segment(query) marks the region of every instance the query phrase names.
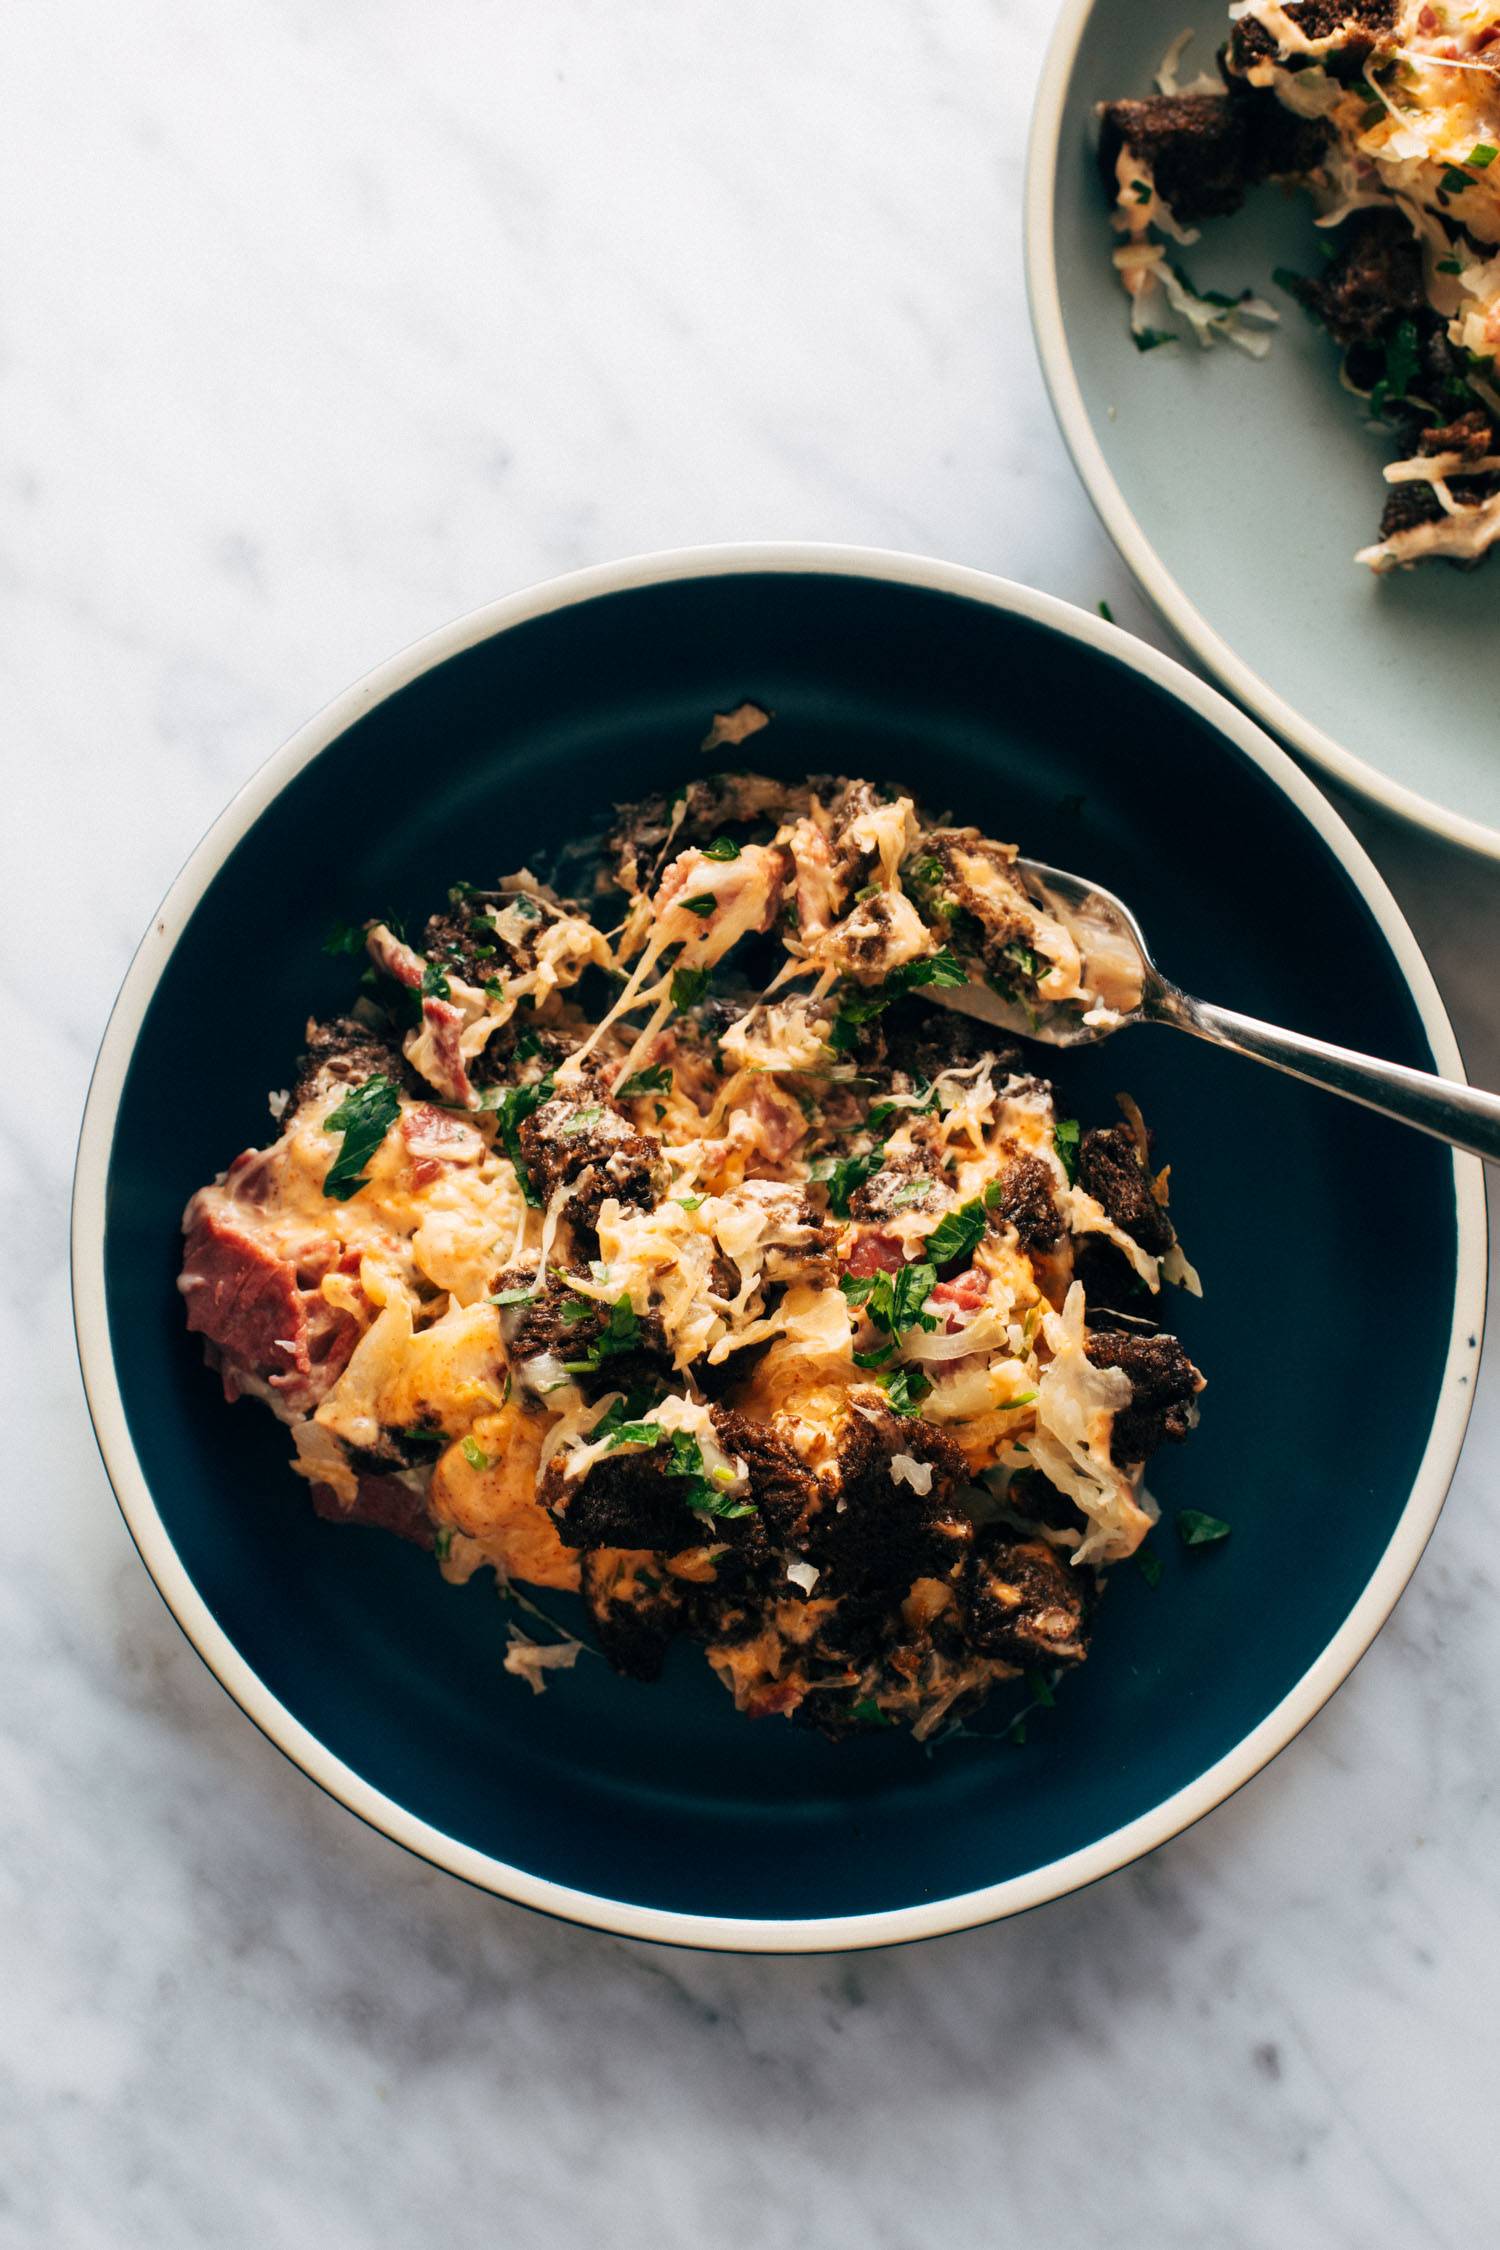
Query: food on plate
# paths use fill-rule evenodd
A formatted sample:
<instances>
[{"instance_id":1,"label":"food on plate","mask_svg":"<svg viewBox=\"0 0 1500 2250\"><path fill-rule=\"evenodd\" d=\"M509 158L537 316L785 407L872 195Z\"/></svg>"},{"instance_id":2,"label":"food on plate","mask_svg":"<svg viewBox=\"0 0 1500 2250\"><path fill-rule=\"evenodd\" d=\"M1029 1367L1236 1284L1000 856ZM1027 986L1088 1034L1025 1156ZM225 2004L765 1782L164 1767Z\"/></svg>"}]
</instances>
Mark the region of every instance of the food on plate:
<instances>
[{"instance_id":1,"label":"food on plate","mask_svg":"<svg viewBox=\"0 0 1500 2250\"><path fill-rule=\"evenodd\" d=\"M1177 252L1199 239L1200 224L1238 208L1250 187L1273 180L1309 190L1326 234L1327 262L1314 274L1275 277L1338 346L1341 378L1393 446L1378 537L1356 557L1379 572L1432 559L1477 565L1500 538L1500 393L1494 374L1500 339L1500 0L1236 0L1218 74L1179 84L1176 70L1187 35L1167 55L1153 95L1103 104L1100 159L1120 238L1113 258L1132 303L1132 332L1143 350L1190 333L1204 346L1222 338L1259 355L1277 313L1260 297L1196 290Z\"/></svg>"},{"instance_id":2,"label":"food on plate","mask_svg":"<svg viewBox=\"0 0 1500 2250\"><path fill-rule=\"evenodd\" d=\"M627 1676L654 1679L674 1637L696 1638L741 1711L786 1714L835 1736L900 1724L924 1738L977 1707L994 1684L1082 1662L1103 1572L1135 1552L1154 1518L1143 1465L1194 1425L1202 1377L1160 1315L1166 1283L1196 1290L1139 1110L1082 1130L1024 1055L931 997L978 975L1030 1017L1100 1005L1085 940L1022 885L1014 850L856 779L794 784L742 772L622 809L584 906L523 870L488 890L457 884L415 944L388 919L344 930L336 942L369 958L351 1013L309 1026L297 1083L274 1101L276 1138L240 1155L187 1205L180 1290L228 1396L260 1399L281 1419L321 1516L383 1527L434 1551L447 1578L580 1592L600 1649ZM538 1686L580 1648L513 1625L506 1667Z\"/></svg>"}]
</instances>

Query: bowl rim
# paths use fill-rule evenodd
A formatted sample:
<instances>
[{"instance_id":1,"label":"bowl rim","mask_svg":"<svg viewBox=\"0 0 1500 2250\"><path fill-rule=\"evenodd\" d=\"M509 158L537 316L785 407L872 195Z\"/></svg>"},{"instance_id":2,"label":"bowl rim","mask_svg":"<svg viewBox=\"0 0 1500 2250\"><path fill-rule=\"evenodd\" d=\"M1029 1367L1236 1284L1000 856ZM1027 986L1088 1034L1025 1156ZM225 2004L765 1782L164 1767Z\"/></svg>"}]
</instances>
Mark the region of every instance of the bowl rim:
<instances>
[{"instance_id":1,"label":"bowl rim","mask_svg":"<svg viewBox=\"0 0 1500 2250\"><path fill-rule=\"evenodd\" d=\"M1480 856L1500 860L1500 827L1455 811L1384 774L1299 712L1246 663L1202 615L1157 554L1122 493L1088 414L1067 338L1056 259L1055 206L1065 111L1082 39L1101 0L1063 0L1035 93L1024 170L1023 241L1027 301L1042 375L1064 443L1098 517L1151 605L1192 656L1270 730L1345 786L1400 819Z\"/></svg>"},{"instance_id":2,"label":"bowl rim","mask_svg":"<svg viewBox=\"0 0 1500 2250\"><path fill-rule=\"evenodd\" d=\"M647 554L557 577L483 606L421 638L339 694L252 774L200 841L168 891L130 965L103 1036L83 1115L74 1180L71 1247L75 1330L84 1386L99 1449L129 1533L176 1622L224 1689L271 1742L349 1812L430 1863L510 1901L613 1934L726 1952L797 1953L864 1948L957 1932L1051 1900L1116 1870L1198 1820L1251 1778L1302 1729L1352 1670L1394 1607L1434 1527L1459 1455L1469 1413L1485 1306L1487 1255L1482 1167L1476 1158L1453 1154L1457 1244L1453 1324L1434 1420L1417 1474L1390 1541L1351 1611L1300 1680L1248 1735L1190 1782L1132 1821L1053 1862L978 1889L897 1908L817 1918L734 1917L656 1908L580 1890L516 1868L416 1817L331 1753L268 1689L215 1620L172 1546L133 1446L112 1354L105 1297L105 1193L119 1104L138 1033L164 967L209 882L269 804L302 768L373 708L436 666L501 632L602 596L694 578L773 573L863 579L952 595L1032 621L1114 658L1209 722L1262 769L1331 850L1389 943L1440 1070L1462 1079L1462 1056L1428 965L1385 882L1343 820L1283 750L1213 688L1155 649L1061 599L969 568L901 552L810 542L717 545Z\"/></svg>"}]
</instances>

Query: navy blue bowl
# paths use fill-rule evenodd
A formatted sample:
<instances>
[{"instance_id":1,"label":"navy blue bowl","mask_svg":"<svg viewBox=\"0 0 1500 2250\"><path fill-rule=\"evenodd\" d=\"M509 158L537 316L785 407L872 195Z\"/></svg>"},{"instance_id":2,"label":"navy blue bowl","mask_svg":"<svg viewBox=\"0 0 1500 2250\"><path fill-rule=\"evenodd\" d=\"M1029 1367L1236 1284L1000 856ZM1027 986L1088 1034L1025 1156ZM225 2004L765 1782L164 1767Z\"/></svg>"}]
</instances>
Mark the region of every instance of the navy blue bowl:
<instances>
[{"instance_id":1,"label":"navy blue bowl","mask_svg":"<svg viewBox=\"0 0 1500 2250\"><path fill-rule=\"evenodd\" d=\"M591 1657L537 1700L501 1670L504 1616L487 1581L451 1590L424 1556L384 1536L319 1521L287 1465L286 1435L255 1405L227 1408L184 1327L175 1286L180 1211L192 1188L265 1130L267 1089L285 1084L305 1019L344 1000L350 971L320 950L332 919L380 910L420 918L456 876L486 881L599 821L606 805L692 774L709 715L752 697L776 713L752 760L784 776L835 770L904 779L930 803L1103 880L1135 905L1162 961L1190 990L1349 1045L1460 1076L1460 1060L1430 976L1388 893L1345 827L1281 752L1212 691L1129 637L1052 599L929 562L812 547L674 556L581 575L460 622L358 686L269 763L193 855L133 964L105 1040L83 1130L75 1205L75 1297L85 1378L103 1452L132 1533L167 1602L225 1686L273 1739L352 1809L436 1863L519 1900L622 1932L752 1949L834 1947L935 1933L1015 1910L1105 1873L1205 1811L1274 1754L1339 1683L1385 1618L1430 1533L1461 1443L1483 1313L1484 1224L1478 1165L1370 1115L1182 1038L1145 1030L1057 1062L1070 1109L1105 1119L1120 1087L1138 1096L1173 1167L1174 1212L1207 1294L1180 1303L1181 1332L1210 1379L1199 1433L1154 1474L1165 1513L1191 1503L1232 1521L1227 1544L1192 1554L1159 1532L1160 1584L1127 1567L1109 1589L1090 1662L1016 1743L963 1739L928 1752L903 1738L843 1744L736 1715L694 1648L678 1648L659 1687L627 1684ZM1391 1318L1389 1181L1400 1176L1402 1382L1372 1385Z\"/></svg>"}]
</instances>

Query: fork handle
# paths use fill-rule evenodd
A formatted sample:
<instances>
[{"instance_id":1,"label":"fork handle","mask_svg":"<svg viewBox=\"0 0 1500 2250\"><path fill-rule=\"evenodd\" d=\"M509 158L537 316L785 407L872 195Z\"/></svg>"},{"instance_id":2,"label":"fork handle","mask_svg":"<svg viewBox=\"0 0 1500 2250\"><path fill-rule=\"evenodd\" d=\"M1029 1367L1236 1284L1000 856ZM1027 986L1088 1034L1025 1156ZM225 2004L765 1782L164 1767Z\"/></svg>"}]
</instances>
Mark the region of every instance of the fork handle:
<instances>
[{"instance_id":1,"label":"fork handle","mask_svg":"<svg viewBox=\"0 0 1500 2250\"><path fill-rule=\"evenodd\" d=\"M1345 1097L1489 1161L1500 1164L1500 1096L1390 1062L1376 1059L1206 1003L1175 991L1163 991L1151 1011L1154 1018Z\"/></svg>"}]
</instances>

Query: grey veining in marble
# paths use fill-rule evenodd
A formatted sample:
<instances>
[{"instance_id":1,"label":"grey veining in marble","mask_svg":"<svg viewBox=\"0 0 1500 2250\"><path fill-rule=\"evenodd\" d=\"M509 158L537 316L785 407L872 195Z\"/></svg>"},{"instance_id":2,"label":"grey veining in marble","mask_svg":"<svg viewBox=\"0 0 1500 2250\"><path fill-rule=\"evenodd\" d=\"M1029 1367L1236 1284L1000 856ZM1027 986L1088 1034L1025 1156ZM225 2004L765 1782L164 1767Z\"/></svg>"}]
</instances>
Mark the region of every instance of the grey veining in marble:
<instances>
[{"instance_id":1,"label":"grey veining in marble","mask_svg":"<svg viewBox=\"0 0 1500 2250\"><path fill-rule=\"evenodd\" d=\"M895 1955L775 1963L666 1953L545 1924L436 1876L329 1804L238 1715L177 1634L129 1547L92 1447L73 1361L62 1243L74 1133L95 1045L127 956L176 866L232 790L309 711L396 645L535 577L632 550L718 538L809 536L918 548L1039 582L1159 638L1078 491L1048 416L1026 333L1017 228L1025 113L1051 11L1043 0L550 0L264 0L256 7L76 4L8 13L0 303L0 665L4 694L1 1394L9 1469L0 1591L0 2243L72 2250L245 2250L278 2243L563 2246L1082 2244L1177 2250L1469 2249L1495 2237L1493 2118L1500 2022L1500 1616L1494 1550L1500 1392L1487 1374L1450 1506L1398 1617L1332 1707L1241 1797L1137 1869L1016 1923ZM1499 1085L1496 874L1360 817L1431 953L1476 1073Z\"/></svg>"}]
</instances>

